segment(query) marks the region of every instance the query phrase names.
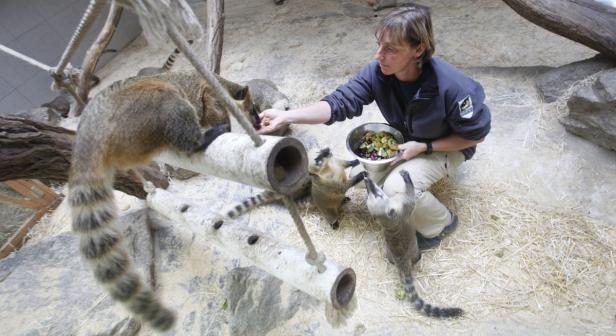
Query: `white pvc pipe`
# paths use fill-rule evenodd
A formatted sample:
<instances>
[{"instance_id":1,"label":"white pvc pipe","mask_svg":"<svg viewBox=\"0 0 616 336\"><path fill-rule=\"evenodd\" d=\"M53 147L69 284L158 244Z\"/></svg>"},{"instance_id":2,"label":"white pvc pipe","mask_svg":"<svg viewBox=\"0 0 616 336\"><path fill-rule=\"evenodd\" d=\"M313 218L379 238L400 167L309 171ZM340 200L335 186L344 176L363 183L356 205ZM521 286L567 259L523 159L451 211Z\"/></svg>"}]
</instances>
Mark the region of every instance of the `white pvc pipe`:
<instances>
[{"instance_id":1,"label":"white pvc pipe","mask_svg":"<svg viewBox=\"0 0 616 336\"><path fill-rule=\"evenodd\" d=\"M189 156L172 150L163 151L155 160L178 167L213 176L278 192L284 195L292 195L303 187L308 175L308 164L306 151L302 143L295 138L274 136L262 136L264 142L257 148L249 135L237 133L224 133L218 137L210 144L205 152L198 152Z\"/></svg>"},{"instance_id":2,"label":"white pvc pipe","mask_svg":"<svg viewBox=\"0 0 616 336\"><path fill-rule=\"evenodd\" d=\"M235 257L242 258L246 260L277 278L318 299L326 302L338 309L345 308L353 298L356 281L355 272L350 268L342 267L328 260L324 262L326 270L320 274L316 268L305 261L306 252L282 243L263 233L243 225L236 224L234 221L225 223L217 229L212 226L213 222L219 218L215 213L204 207L200 207L171 193L161 189L155 189L147 198L148 205L161 214L178 224L174 226L174 230L179 230L190 237L194 237L194 242L206 246L213 245Z\"/></svg>"}]
</instances>

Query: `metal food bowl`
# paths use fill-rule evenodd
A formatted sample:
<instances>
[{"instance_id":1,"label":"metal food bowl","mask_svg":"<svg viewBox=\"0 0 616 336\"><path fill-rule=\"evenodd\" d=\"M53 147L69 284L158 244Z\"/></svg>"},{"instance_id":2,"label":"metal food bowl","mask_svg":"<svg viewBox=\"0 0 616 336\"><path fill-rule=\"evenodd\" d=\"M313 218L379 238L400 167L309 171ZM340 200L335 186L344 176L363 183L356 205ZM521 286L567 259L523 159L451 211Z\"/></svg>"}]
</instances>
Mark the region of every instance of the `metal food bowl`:
<instances>
[{"instance_id":1,"label":"metal food bowl","mask_svg":"<svg viewBox=\"0 0 616 336\"><path fill-rule=\"evenodd\" d=\"M361 142L362 137L369 131L376 132L384 131L392 134L398 143L402 144L404 141L403 135L396 129L384 123L366 123L355 128L347 135L346 142L346 146L349 152L354 155L368 172L378 172L386 170L390 163L395 160L395 156L388 159L372 160L361 157L356 153Z\"/></svg>"}]
</instances>

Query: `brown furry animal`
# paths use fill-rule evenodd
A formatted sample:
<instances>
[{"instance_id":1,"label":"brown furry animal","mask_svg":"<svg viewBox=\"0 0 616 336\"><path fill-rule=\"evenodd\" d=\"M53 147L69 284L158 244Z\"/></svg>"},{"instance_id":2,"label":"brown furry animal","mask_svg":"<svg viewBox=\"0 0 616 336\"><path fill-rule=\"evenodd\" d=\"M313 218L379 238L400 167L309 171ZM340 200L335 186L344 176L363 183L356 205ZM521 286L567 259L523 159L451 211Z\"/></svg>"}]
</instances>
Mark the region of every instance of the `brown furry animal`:
<instances>
[{"instance_id":1,"label":"brown furry animal","mask_svg":"<svg viewBox=\"0 0 616 336\"><path fill-rule=\"evenodd\" d=\"M462 316L463 312L461 308L440 308L426 303L418 296L413 282L412 267L420 258L420 252L417 245L416 232L409 221L415 206L415 193L413 184L409 174L406 170L401 170L400 173L406 185L406 192L388 196L366 175L365 181L368 194L367 205L370 213L382 227L386 243L388 260L397 266L403 286L409 300L417 310L428 316L441 318Z\"/></svg>"},{"instance_id":2,"label":"brown furry animal","mask_svg":"<svg viewBox=\"0 0 616 336\"><path fill-rule=\"evenodd\" d=\"M133 265L122 240L123 235L113 224L117 214L113 196L113 180L116 171L130 169L147 163L162 150L168 148L191 154L205 149L222 133L228 131L227 116L221 104L212 97L209 84L190 73L167 73L155 76L129 79L116 82L99 93L86 105L76 136L69 182L69 203L72 214L72 228L79 238L81 253L93 269L95 278L108 289L114 300L121 301L133 314L160 330L168 330L173 325L175 318L174 313L157 299L152 290L141 278ZM236 102L247 115L253 106L248 90L229 85L221 80L233 97L244 100ZM201 127L210 128L202 134Z\"/></svg>"},{"instance_id":3,"label":"brown furry animal","mask_svg":"<svg viewBox=\"0 0 616 336\"><path fill-rule=\"evenodd\" d=\"M346 174L345 169L359 164L358 160L354 160L350 161L334 158L329 149L330 148L324 148L309 166L309 172L310 178L304 188L301 189L295 197L296 200L300 201L309 196L311 200L325 217L328 223L332 228L337 229L339 225L338 221L341 215L341 208L346 199L345 193L350 188L363 180L363 174L361 173L349 180ZM271 191L266 191L248 198L222 212L227 219L234 219L256 207L266 204L281 200L282 195L276 193Z\"/></svg>"}]
</instances>

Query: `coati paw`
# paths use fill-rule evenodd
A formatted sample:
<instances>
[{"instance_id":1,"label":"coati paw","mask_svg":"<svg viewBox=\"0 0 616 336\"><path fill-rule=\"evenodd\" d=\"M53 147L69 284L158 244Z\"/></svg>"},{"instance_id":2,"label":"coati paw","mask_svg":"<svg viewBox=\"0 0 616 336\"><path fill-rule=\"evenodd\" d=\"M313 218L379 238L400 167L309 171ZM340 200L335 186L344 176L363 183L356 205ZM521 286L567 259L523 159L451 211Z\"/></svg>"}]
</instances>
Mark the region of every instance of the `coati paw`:
<instances>
[{"instance_id":1,"label":"coati paw","mask_svg":"<svg viewBox=\"0 0 616 336\"><path fill-rule=\"evenodd\" d=\"M412 262L414 264L418 263L421 259L422 254L421 251L418 251L416 255L413 257Z\"/></svg>"},{"instance_id":2,"label":"coati paw","mask_svg":"<svg viewBox=\"0 0 616 336\"><path fill-rule=\"evenodd\" d=\"M333 230L337 230L339 228L339 224L337 219L336 222L335 220L332 224L331 222L330 225Z\"/></svg>"},{"instance_id":3,"label":"coati paw","mask_svg":"<svg viewBox=\"0 0 616 336\"><path fill-rule=\"evenodd\" d=\"M395 265L396 263L393 255L389 249L387 247L386 252L386 258L390 264Z\"/></svg>"},{"instance_id":4,"label":"coati paw","mask_svg":"<svg viewBox=\"0 0 616 336\"><path fill-rule=\"evenodd\" d=\"M210 144L219 136L230 131L230 127L229 124L224 124L208 129L202 136L201 143L199 147L194 151L205 151Z\"/></svg>"}]
</instances>

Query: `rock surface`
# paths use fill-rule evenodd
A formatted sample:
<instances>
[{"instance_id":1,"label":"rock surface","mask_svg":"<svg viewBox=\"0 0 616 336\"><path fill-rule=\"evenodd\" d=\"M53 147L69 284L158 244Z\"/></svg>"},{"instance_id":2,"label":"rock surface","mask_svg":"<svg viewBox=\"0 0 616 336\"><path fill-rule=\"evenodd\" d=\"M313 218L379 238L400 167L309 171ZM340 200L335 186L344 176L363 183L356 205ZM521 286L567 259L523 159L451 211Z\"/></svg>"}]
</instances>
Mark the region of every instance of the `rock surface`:
<instances>
[{"instance_id":1,"label":"rock surface","mask_svg":"<svg viewBox=\"0 0 616 336\"><path fill-rule=\"evenodd\" d=\"M568 114L562 118L560 120L567 130L603 147L616 151L616 69L603 71L597 74L597 77L585 84L578 87L567 101L568 110Z\"/></svg>"},{"instance_id":2,"label":"rock surface","mask_svg":"<svg viewBox=\"0 0 616 336\"><path fill-rule=\"evenodd\" d=\"M283 282L255 267L237 268L227 273L225 290L229 312L231 316L229 322L231 335L241 335L252 336L265 335L284 321L289 320L302 308L314 307L318 305L318 301L298 290L282 286Z\"/></svg>"},{"instance_id":3,"label":"rock surface","mask_svg":"<svg viewBox=\"0 0 616 336\"><path fill-rule=\"evenodd\" d=\"M545 102L553 102L566 93L569 88L576 82L584 79L603 70L616 67L616 63L599 55L593 57L585 60L575 62L552 69L539 76L536 81L538 92Z\"/></svg>"},{"instance_id":4,"label":"rock surface","mask_svg":"<svg viewBox=\"0 0 616 336\"><path fill-rule=\"evenodd\" d=\"M177 311L178 321L171 335L263 335L291 318L301 309L314 309L319 303L304 293L285 285L279 280L255 268L235 268L239 263L217 252L211 253L177 230L162 218L145 210L131 211L117 221L118 227L126 231L126 243L136 264L148 280L154 266L154 281L164 302ZM148 334L151 330L130 317L120 305L112 301L109 296L96 282L77 251L77 241L72 233L66 232L27 246L0 262L0 301L3 305L0 315L5 335L79 335L132 336L143 330ZM151 244L148 219L157 228L155 250ZM214 286L220 289L210 302L204 300L204 294ZM152 252L157 256L152 265Z\"/></svg>"}]
</instances>

